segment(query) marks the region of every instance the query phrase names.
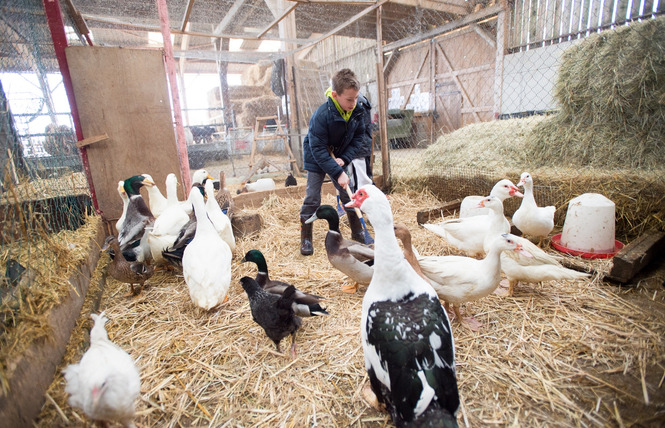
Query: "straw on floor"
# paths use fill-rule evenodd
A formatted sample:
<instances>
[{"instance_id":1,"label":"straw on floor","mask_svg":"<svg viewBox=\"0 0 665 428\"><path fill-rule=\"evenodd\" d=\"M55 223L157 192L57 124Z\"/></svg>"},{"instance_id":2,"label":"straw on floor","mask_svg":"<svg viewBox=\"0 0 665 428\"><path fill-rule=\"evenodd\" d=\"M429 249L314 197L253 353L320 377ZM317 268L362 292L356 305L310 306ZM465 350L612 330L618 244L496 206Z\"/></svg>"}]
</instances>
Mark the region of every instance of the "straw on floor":
<instances>
[{"instance_id":1,"label":"straw on floor","mask_svg":"<svg viewBox=\"0 0 665 428\"><path fill-rule=\"evenodd\" d=\"M298 212L300 201L273 197L258 209L265 224L259 235L239 240L234 259L229 301L208 313L193 306L181 275L162 271L150 280L151 287L132 300L124 297L128 287L107 277L98 308L94 303L104 276L102 263L61 367L78 360L87 347L90 311L105 310L111 320L107 325L111 338L135 357L143 379L136 423L138 427L214 426L219 427L276 426L374 427L392 425L387 415L369 408L359 396L366 379L359 327L363 287L353 296L340 291L346 277L329 266L322 243L327 228L320 221L314 225L315 255L306 258L299 254ZM461 426L622 426L638 422L647 425L662 419L665 400L662 385L665 370L663 336L665 332L665 314L660 293L642 287L623 289L607 285L595 278L590 281L519 285L513 298L492 296L463 306L485 324L476 334L454 323L461 406L457 417ZM242 275L255 275L254 265L238 263L246 251L258 247L266 257L271 277L289 281L301 290L325 296L330 316L305 319L297 338L299 356L293 361L275 352L273 345L251 318L247 298L237 281ZM414 244L423 255L453 253L441 239L415 224L416 211L438 204L430 193L403 193L390 195L396 221L405 222L412 232ZM46 403L36 426L83 426L85 417L66 403L62 375L58 375L49 389ZM608 268L608 261L596 261L593 268L601 271ZM342 220L342 233L350 235L346 220ZM335 197L325 197L323 202L335 206Z\"/></svg>"}]
</instances>

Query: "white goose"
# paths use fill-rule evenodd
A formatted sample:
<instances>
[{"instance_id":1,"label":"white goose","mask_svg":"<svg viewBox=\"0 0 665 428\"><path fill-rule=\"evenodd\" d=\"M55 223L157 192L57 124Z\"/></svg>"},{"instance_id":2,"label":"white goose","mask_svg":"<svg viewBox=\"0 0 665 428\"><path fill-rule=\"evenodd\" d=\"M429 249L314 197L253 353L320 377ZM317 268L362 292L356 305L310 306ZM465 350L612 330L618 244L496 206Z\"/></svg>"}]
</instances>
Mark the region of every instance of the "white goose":
<instances>
[{"instance_id":1,"label":"white goose","mask_svg":"<svg viewBox=\"0 0 665 428\"><path fill-rule=\"evenodd\" d=\"M523 186L525 190L521 205L512 217L513 224L525 235L532 237L541 239L547 237L554 227L554 216L556 208L553 206L539 207L536 203L533 192L533 180L531 176L528 172L523 172L521 176L518 186Z\"/></svg>"},{"instance_id":2,"label":"white goose","mask_svg":"<svg viewBox=\"0 0 665 428\"><path fill-rule=\"evenodd\" d=\"M203 186L207 180L215 180L209 173L206 169L197 169L192 175L192 184L191 182L192 188L198 185ZM187 200L183 201L180 201L180 203L183 208L188 215L192 215L193 211L192 204Z\"/></svg>"},{"instance_id":3,"label":"white goose","mask_svg":"<svg viewBox=\"0 0 665 428\"><path fill-rule=\"evenodd\" d=\"M220 206L215 197L213 181L211 180L205 180L204 188L206 195L206 202L205 206L210 220L213 224L220 237L228 244L228 245L233 253L236 247L235 236L234 238L231 221L228 216L224 214Z\"/></svg>"},{"instance_id":4,"label":"white goose","mask_svg":"<svg viewBox=\"0 0 665 428\"><path fill-rule=\"evenodd\" d=\"M396 426L434 426L426 424L436 421L441 426L454 426L459 400L455 368L454 345L451 327L447 315L431 285L417 274L404 257L394 232L392 211L386 196L374 185L365 185L358 190L346 207L357 207L366 213L375 231L375 252L374 273L363 299L361 321L361 335L366 367L372 389L378 400L386 405Z\"/></svg>"},{"instance_id":5,"label":"white goose","mask_svg":"<svg viewBox=\"0 0 665 428\"><path fill-rule=\"evenodd\" d=\"M503 202L507 199L514 196L523 197L523 194L519 191L517 186L510 179L502 179L495 184L490 192L489 196L495 196ZM472 195L464 198L461 203L459 217L461 218L487 214L489 209L478 207L478 203L485 197Z\"/></svg>"},{"instance_id":6,"label":"white goose","mask_svg":"<svg viewBox=\"0 0 665 428\"><path fill-rule=\"evenodd\" d=\"M432 282L433 286L440 298L451 304L458 321L475 331L481 324L472 316L466 319L462 318L459 307L462 303L474 301L491 294L499 285L501 280L501 268L500 257L503 252L512 252L521 253L525 257L531 257L517 241L516 236L509 234L503 234L493 239L488 252L484 259L479 260L474 258L454 255L442 256L422 256L416 253L416 257L424 273Z\"/></svg>"},{"instance_id":7,"label":"white goose","mask_svg":"<svg viewBox=\"0 0 665 428\"><path fill-rule=\"evenodd\" d=\"M189 200L192 204L196 218L196 230L193 240L186 246L182 259L182 268L185 281L188 287L191 299L198 307L209 310L223 302L227 296L231 278L231 266L232 254L228 245L218 234L208 216L202 194L197 189L190 192Z\"/></svg>"}]
</instances>

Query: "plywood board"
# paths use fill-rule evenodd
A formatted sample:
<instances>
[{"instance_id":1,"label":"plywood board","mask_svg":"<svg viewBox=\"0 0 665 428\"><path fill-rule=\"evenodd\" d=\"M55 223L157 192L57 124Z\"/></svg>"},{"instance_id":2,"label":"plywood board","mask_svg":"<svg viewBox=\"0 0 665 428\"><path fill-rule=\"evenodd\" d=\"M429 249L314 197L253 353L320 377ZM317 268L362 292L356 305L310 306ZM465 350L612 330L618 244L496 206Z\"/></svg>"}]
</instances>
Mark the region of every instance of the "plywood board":
<instances>
[{"instance_id":1,"label":"plywood board","mask_svg":"<svg viewBox=\"0 0 665 428\"><path fill-rule=\"evenodd\" d=\"M110 47L71 46L66 48L66 52L84 138L104 134L108 134L109 139L89 145L87 149L91 173L100 209L107 220L113 221L119 218L122 212L122 203L117 192L118 181L142 173L150 174L164 195L166 176L172 172L182 181L166 76L162 50L140 50ZM183 192L179 187L179 198L183 198Z\"/></svg>"}]
</instances>

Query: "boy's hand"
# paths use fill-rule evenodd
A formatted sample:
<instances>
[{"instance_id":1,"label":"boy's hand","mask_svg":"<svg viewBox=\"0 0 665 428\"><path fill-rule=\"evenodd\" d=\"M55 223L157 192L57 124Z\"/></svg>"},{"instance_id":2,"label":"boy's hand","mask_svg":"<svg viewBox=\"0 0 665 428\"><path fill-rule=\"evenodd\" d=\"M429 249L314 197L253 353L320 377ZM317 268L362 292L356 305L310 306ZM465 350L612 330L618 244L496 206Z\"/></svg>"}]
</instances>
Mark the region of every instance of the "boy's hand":
<instances>
[{"instance_id":1,"label":"boy's hand","mask_svg":"<svg viewBox=\"0 0 665 428\"><path fill-rule=\"evenodd\" d=\"M344 172L342 172L338 178L337 180L339 185L343 188L345 188L347 187L349 183L349 179L348 175Z\"/></svg>"},{"instance_id":2,"label":"boy's hand","mask_svg":"<svg viewBox=\"0 0 665 428\"><path fill-rule=\"evenodd\" d=\"M336 163L341 167L344 167L344 161L340 158L335 158Z\"/></svg>"}]
</instances>

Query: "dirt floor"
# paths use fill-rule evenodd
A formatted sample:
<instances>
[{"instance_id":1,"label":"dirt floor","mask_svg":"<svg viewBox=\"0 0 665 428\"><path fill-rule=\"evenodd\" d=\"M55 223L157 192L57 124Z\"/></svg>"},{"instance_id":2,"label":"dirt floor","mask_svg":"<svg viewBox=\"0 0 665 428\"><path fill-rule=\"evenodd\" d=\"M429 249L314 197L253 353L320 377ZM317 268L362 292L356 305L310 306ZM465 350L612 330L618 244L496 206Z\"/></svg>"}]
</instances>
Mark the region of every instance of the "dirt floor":
<instances>
[{"instance_id":1,"label":"dirt floor","mask_svg":"<svg viewBox=\"0 0 665 428\"><path fill-rule=\"evenodd\" d=\"M60 369L79 360L89 345L90 312L105 310L110 319L107 329L112 340L132 355L141 371L142 384L135 422L138 427L212 426L217 427L278 426L373 427L392 426L388 416L369 407L359 395L366 378L359 329L361 303L365 287L354 294L342 293L341 286L349 281L327 262L323 242L327 227L319 220L314 225L315 254L307 258L299 254L298 212L301 200L272 197L254 211L262 216L263 228L259 234L238 240L234 255L228 301L208 312L195 308L180 272L160 271L150 281L150 287L134 298L124 297L129 287L104 275L109 256L102 257L82 313ZM619 287L602 281L597 273L590 280L519 285L513 298L494 295L463 305L463 311L474 315L484 325L475 333L454 321L457 368L461 405L457 415L461 427L618 426L665 427L665 343L665 264L662 257L628 286ZM274 346L251 318L247 298L239 284L240 277L257 273L254 265L239 263L246 251L259 248L266 257L271 277L289 282L304 291L323 296L330 315L305 319L297 338L298 355L295 361L275 352ZM413 243L421 254L454 254L444 241L416 224L416 213L441 203L426 192L390 195L395 219L406 224L413 234ZM63 377L58 373L50 388L36 427L84 426L89 422L83 413L67 404ZM610 261L584 261L601 274L609 269ZM350 236L347 222L341 221L343 235ZM327 196L324 202L335 206L335 197Z\"/></svg>"}]
</instances>

